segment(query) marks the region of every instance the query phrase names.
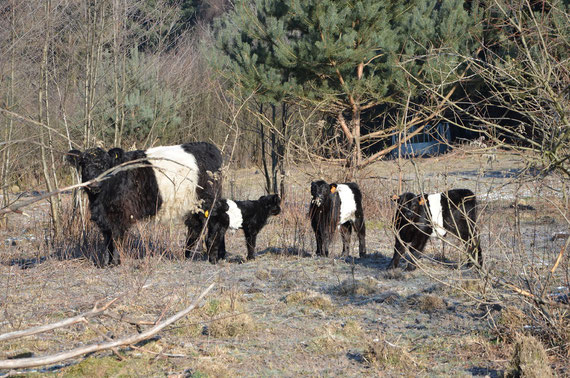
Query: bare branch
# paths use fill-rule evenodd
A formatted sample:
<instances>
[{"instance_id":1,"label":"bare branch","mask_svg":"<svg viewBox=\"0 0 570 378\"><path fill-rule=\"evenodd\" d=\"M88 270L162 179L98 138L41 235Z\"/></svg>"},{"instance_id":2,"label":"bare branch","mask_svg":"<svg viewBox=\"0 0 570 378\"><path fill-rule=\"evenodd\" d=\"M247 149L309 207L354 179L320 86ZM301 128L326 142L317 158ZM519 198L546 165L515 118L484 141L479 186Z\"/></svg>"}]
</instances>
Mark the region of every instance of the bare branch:
<instances>
[{"instance_id":1,"label":"bare branch","mask_svg":"<svg viewBox=\"0 0 570 378\"><path fill-rule=\"evenodd\" d=\"M119 347L134 344L150 338L166 327L182 318L192 311L198 304L211 290L216 283L212 283L209 287L204 290L188 307L148 330L142 333L126 337L115 341L90 345L59 353L45 356L10 360L0 360L0 369L19 369L47 365L56 363L85 354Z\"/></svg>"}]
</instances>

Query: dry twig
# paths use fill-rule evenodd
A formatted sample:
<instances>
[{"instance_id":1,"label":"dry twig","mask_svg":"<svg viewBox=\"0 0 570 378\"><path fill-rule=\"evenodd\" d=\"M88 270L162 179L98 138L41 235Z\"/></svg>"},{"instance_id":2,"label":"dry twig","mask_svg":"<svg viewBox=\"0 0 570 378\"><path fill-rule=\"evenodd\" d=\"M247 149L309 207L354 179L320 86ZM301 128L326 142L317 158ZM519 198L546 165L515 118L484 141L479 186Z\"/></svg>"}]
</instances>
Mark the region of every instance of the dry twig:
<instances>
[{"instance_id":1,"label":"dry twig","mask_svg":"<svg viewBox=\"0 0 570 378\"><path fill-rule=\"evenodd\" d=\"M56 363L85 354L119 347L138 343L152 337L166 327L182 318L192 311L198 304L210 291L214 287L215 283L213 283L208 287L188 307L148 330L142 333L122 338L114 341L90 345L59 353L45 356L20 359L10 360L0 360L0 369L10 369L27 368L52 364Z\"/></svg>"}]
</instances>

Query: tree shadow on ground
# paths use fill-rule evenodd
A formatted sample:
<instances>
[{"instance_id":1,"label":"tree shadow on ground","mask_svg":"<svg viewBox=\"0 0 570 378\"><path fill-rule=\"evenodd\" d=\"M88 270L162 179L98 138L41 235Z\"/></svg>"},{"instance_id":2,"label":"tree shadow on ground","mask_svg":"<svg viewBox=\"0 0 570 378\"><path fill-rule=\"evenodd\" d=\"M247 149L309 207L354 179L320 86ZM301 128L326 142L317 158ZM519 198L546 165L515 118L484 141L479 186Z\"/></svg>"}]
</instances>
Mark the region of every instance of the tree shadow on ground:
<instances>
[{"instance_id":1,"label":"tree shadow on ground","mask_svg":"<svg viewBox=\"0 0 570 378\"><path fill-rule=\"evenodd\" d=\"M386 270L391 260L392 259L378 252L375 253L370 253L363 257L347 256L341 256L340 259L348 264L360 265L367 268L372 268Z\"/></svg>"},{"instance_id":2,"label":"tree shadow on ground","mask_svg":"<svg viewBox=\"0 0 570 378\"><path fill-rule=\"evenodd\" d=\"M474 376L482 376L486 377L495 378L503 377L504 376L504 372L505 371L488 368L482 367L472 367L465 370Z\"/></svg>"},{"instance_id":3,"label":"tree shadow on ground","mask_svg":"<svg viewBox=\"0 0 570 378\"><path fill-rule=\"evenodd\" d=\"M264 250L257 252L256 256L260 256L269 254L283 256L299 257L303 258L312 257L312 254L306 250L302 248L294 247L269 247Z\"/></svg>"}]
</instances>

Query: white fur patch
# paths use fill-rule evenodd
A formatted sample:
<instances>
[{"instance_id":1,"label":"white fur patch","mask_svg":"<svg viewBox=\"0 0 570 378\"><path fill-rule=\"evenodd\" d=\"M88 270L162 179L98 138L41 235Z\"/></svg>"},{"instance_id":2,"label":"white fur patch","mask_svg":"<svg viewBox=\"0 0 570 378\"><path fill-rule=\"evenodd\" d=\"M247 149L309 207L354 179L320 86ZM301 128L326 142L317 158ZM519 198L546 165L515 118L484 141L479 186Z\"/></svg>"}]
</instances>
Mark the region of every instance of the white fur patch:
<instances>
[{"instance_id":1,"label":"white fur patch","mask_svg":"<svg viewBox=\"0 0 570 378\"><path fill-rule=\"evenodd\" d=\"M157 215L157 219L162 222L169 222L173 221L178 222L182 221L184 215L191 211L197 211L201 204L197 203L197 196L196 192L198 181L199 169L195 158L192 154L186 153L180 145L173 146L164 146L151 148L145 151L148 159L152 165L156 178L160 195L163 201L162 205Z\"/></svg>"},{"instance_id":2,"label":"white fur patch","mask_svg":"<svg viewBox=\"0 0 570 378\"><path fill-rule=\"evenodd\" d=\"M443 215L441 203L441 192L436 194L428 195L429 209L431 216L431 220L433 227L433 231L431 236L438 236L442 237L445 236L447 231L443 227Z\"/></svg>"},{"instance_id":3,"label":"white fur patch","mask_svg":"<svg viewBox=\"0 0 570 378\"><path fill-rule=\"evenodd\" d=\"M241 211L237 206L237 205L234 201L230 200L226 200L228 205L229 209L227 213L229 217L229 228L236 230L241 228L243 223L243 219Z\"/></svg>"},{"instance_id":4,"label":"white fur patch","mask_svg":"<svg viewBox=\"0 0 570 378\"><path fill-rule=\"evenodd\" d=\"M354 194L348 185L343 184L339 184L336 189L340 197L341 202L340 211L340 224L350 221L355 221L356 203L354 198Z\"/></svg>"}]
</instances>

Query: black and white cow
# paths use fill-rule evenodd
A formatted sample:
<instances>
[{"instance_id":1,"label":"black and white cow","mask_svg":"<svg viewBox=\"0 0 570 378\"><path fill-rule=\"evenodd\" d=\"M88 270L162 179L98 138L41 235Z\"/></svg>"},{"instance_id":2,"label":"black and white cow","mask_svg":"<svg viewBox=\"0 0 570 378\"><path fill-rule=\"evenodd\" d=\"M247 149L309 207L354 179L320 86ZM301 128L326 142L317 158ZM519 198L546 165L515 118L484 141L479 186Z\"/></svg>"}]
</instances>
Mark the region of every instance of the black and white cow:
<instances>
[{"instance_id":1,"label":"black and white cow","mask_svg":"<svg viewBox=\"0 0 570 378\"><path fill-rule=\"evenodd\" d=\"M311 225L315 233L317 246L316 254L320 256L329 256L329 246L337 229L340 228L343 245L342 255L347 257L350 253L350 241L352 229L358 234L359 242L359 256L363 258L366 254L365 237L365 227L364 216L362 206L362 196L357 183L329 184L322 180L311 182L311 195L312 197L309 209L309 216L311 220Z\"/></svg>"},{"instance_id":2,"label":"black and white cow","mask_svg":"<svg viewBox=\"0 0 570 378\"><path fill-rule=\"evenodd\" d=\"M188 227L188 234L186 242L186 252L187 256L200 235L203 218L200 214L203 200L214 200L221 192L221 175L222 155L217 147L209 143L198 142L179 145L155 147L145 150L125 152L119 148L114 148L107 152L100 148L92 148L85 151L72 150L68 152L66 158L81 174L82 182L91 181L113 168L103 179L97 180L84 188L88 196L91 218L98 226L103 234L107 253L101 263L120 264L120 257L112 241L121 239L129 227L138 220L153 217L161 221L184 221Z\"/></svg>"},{"instance_id":3,"label":"black and white cow","mask_svg":"<svg viewBox=\"0 0 570 378\"><path fill-rule=\"evenodd\" d=\"M227 229L234 230L243 229L246 241L247 253L247 259L250 260L254 259L254 255L257 235L266 224L270 216L278 215L281 211L280 203L282 199L276 194L263 196L256 200L235 201L227 199L222 199L218 201L219 205L214 205L214 210L204 214L208 215L208 237L212 245L219 248L217 252L213 251L210 255L210 261L217 256L218 259L222 259L226 256L225 242L223 237Z\"/></svg>"},{"instance_id":4,"label":"black and white cow","mask_svg":"<svg viewBox=\"0 0 570 378\"><path fill-rule=\"evenodd\" d=\"M475 194L469 189L453 189L446 192L428 195L418 195L408 192L399 196L394 195L393 199L397 201L397 207L394 218L394 225L396 234L394 255L389 265L389 269L398 267L400 258L405 256L406 248L418 259L430 236L445 236L448 231L460 238L466 247L468 253L477 264L482 264L483 260L476 224L476 207L477 203ZM412 271L416 266L413 261L409 259L407 269Z\"/></svg>"}]
</instances>

